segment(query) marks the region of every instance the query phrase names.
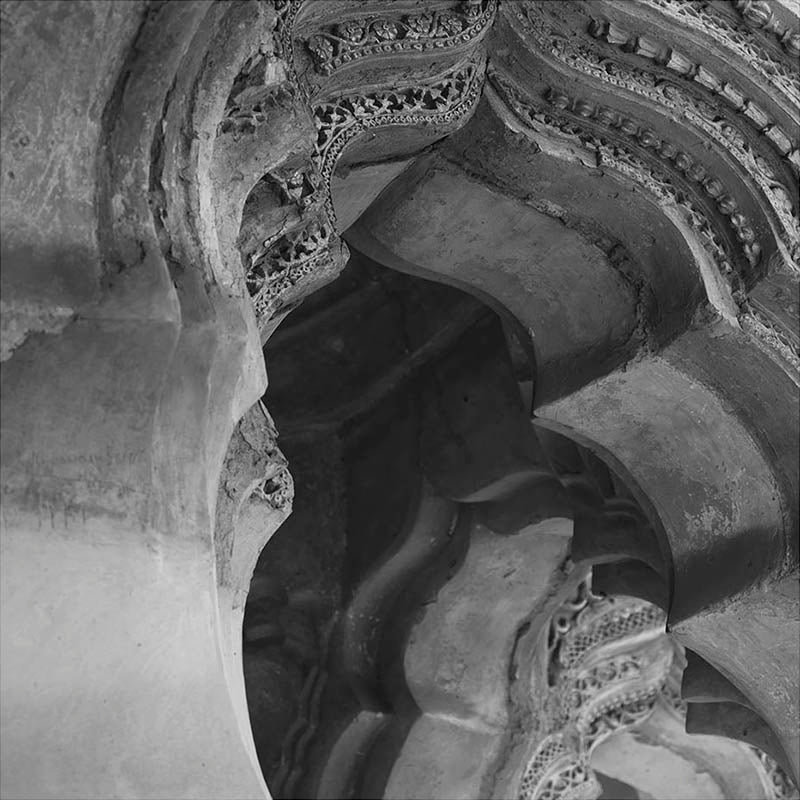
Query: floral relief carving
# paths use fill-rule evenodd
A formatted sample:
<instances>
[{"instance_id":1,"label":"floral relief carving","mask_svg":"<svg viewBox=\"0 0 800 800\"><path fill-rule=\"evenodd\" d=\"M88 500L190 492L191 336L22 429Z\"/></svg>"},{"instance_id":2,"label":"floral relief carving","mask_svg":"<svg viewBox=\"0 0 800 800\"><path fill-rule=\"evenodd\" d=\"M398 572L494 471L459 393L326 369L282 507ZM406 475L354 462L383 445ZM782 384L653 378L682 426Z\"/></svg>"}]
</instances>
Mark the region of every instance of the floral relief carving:
<instances>
[{"instance_id":1,"label":"floral relief carving","mask_svg":"<svg viewBox=\"0 0 800 800\"><path fill-rule=\"evenodd\" d=\"M332 224L325 213L321 212L312 216L304 225L265 243L251 255L246 275L247 286L258 319L268 319L278 310L292 300L299 298L309 282L326 282L336 276L347 260L349 253L347 247L336 234Z\"/></svg>"},{"instance_id":2,"label":"floral relief carving","mask_svg":"<svg viewBox=\"0 0 800 800\"><path fill-rule=\"evenodd\" d=\"M533 681L547 687L536 718L542 721L538 728L538 738L517 782L515 796L520 800L597 800L603 789L591 767L592 752L600 743L617 733L631 729L647 721L657 708L664 709L684 724L688 705L681 697L680 684L686 663L684 652L666 635L666 613L661 609L644 601L628 597L598 596L591 589L591 575L587 575L551 616L544 648L546 675ZM791 780L773 758L756 748L747 746L752 752L768 796L774 800L796 800L799 796Z\"/></svg>"},{"instance_id":3,"label":"floral relief carving","mask_svg":"<svg viewBox=\"0 0 800 800\"><path fill-rule=\"evenodd\" d=\"M306 43L317 71L328 76L341 66L371 55L408 52L422 52L453 47L477 41L490 27L496 10L497 0L461 0L455 8L436 11L423 11L394 18L368 17L352 19L330 26L309 38Z\"/></svg>"}]
</instances>

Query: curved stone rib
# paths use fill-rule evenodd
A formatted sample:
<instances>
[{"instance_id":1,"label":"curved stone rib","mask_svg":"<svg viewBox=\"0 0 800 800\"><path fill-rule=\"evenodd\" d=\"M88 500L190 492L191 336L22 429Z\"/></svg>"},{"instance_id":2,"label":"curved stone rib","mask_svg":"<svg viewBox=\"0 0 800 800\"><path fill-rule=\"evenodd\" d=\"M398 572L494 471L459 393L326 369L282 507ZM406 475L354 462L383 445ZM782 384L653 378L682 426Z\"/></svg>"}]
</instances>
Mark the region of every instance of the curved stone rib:
<instances>
[{"instance_id":1,"label":"curved stone rib","mask_svg":"<svg viewBox=\"0 0 800 800\"><path fill-rule=\"evenodd\" d=\"M746 710L757 717L756 731L768 727L777 737L778 747L768 744L762 748L778 759L796 780L800 772L800 736L797 729L800 716L800 678L798 674L797 643L800 632L800 613L798 609L798 577L796 571L783 579L771 578L758 587L729 598L726 602L672 625L671 630L676 640L697 653L737 689L746 700L739 713L743 730L750 730ZM700 703L701 710L693 712L697 719L721 719L726 712L713 710L710 703ZM725 685L719 692L721 696L730 691ZM716 677L713 691L720 686Z\"/></svg>"},{"instance_id":2,"label":"curved stone rib","mask_svg":"<svg viewBox=\"0 0 800 800\"><path fill-rule=\"evenodd\" d=\"M678 50L670 48L649 36L639 36L608 20L593 20L588 31L591 36L605 41L609 44L634 53L663 66L677 76L708 90L718 97L741 116L742 120L763 136L776 152L790 164L796 173L800 168L800 155L796 133L789 128L788 132L772 120L735 85L720 79L701 65L694 62ZM626 64L621 70L620 77L627 77L625 88L632 89L630 77L645 74ZM697 103L689 100L687 105L699 107ZM634 84L643 82L634 78Z\"/></svg>"},{"instance_id":3,"label":"curved stone rib","mask_svg":"<svg viewBox=\"0 0 800 800\"><path fill-rule=\"evenodd\" d=\"M415 126L440 129L442 136L464 121L474 109L483 84L485 56L479 55L430 80L366 93L341 96L327 103L309 108L317 130L314 154L305 173L297 173L289 179L298 187L296 192L284 181L283 193L289 202L300 202L304 219L300 227L264 242L263 248L252 257L246 277L259 320L266 322L277 311L334 278L346 263L349 251L338 235L335 208L329 191L336 163L347 147L368 131L394 126ZM314 187L311 194L304 193L303 186Z\"/></svg>"},{"instance_id":4,"label":"curved stone rib","mask_svg":"<svg viewBox=\"0 0 800 800\"><path fill-rule=\"evenodd\" d=\"M709 296L723 314L735 308L729 298L731 292L742 300L740 276L744 276L761 258L761 245L754 241L754 235L745 218L736 219L744 224L741 233L734 228L730 233L716 221L729 219L726 214L736 215L736 203L727 195L718 194L719 201L711 205L718 187L709 183L706 187L698 181L699 189L690 189L678 165L683 155L649 131L645 130L645 141L663 151L662 157L655 162L644 143L636 139L632 144L615 134L605 133L608 129L593 124L588 118L595 115L602 117L602 110L590 104L586 109L587 117L572 113L565 114L559 110L559 105L569 106L573 101L561 95L552 94L553 103L538 102L528 96L506 75L492 68L489 78L498 100L506 105L521 123L536 136L550 136L574 144L591 155L597 168L610 169L638 184L660 204L681 209L686 215L683 228L688 227L713 266L703 271L703 260L699 260ZM627 123L612 112L609 120L623 126ZM695 167L691 159L685 158L687 174ZM722 281L727 281L731 286L720 295ZM632 135L640 133L640 127L633 122ZM703 167L695 174L701 179L706 176Z\"/></svg>"},{"instance_id":5,"label":"curved stone rib","mask_svg":"<svg viewBox=\"0 0 800 800\"><path fill-rule=\"evenodd\" d=\"M639 2L653 7L666 17L681 25L686 26L706 37L710 37L718 46L732 55L731 61L749 71L765 92L778 90L792 103L800 106L800 77L797 70L793 70L766 51L748 26L738 26L726 17L714 11L712 6L689 5L678 0L637 0Z\"/></svg>"},{"instance_id":6,"label":"curved stone rib","mask_svg":"<svg viewBox=\"0 0 800 800\"><path fill-rule=\"evenodd\" d=\"M707 71L694 72L696 83L691 87L618 59L611 59L596 46L591 46L578 36L564 34L551 25L550 11L533 5L515 4L507 15L526 37L536 42L538 53L602 82L646 101L657 113L667 112L673 121L680 120L682 125L706 139L710 138L721 152L732 158L741 179L763 198L764 208L780 242L786 249L786 260L796 266L800 257L797 209L793 199L797 190L796 176L781 176L782 169L767 152L766 158L740 129L739 122L724 115L701 94L711 87L738 112L745 127L754 125L753 120L759 119L756 129L796 173L800 172L800 151L797 143L776 124L756 116L756 106L747 102L742 94L717 80L709 84ZM670 48L653 41L651 35L636 37L615 22L595 19L589 26L589 33L593 36L651 59L662 59L679 79L692 65L683 57L678 57ZM720 182L710 169L708 181Z\"/></svg>"},{"instance_id":7,"label":"curved stone rib","mask_svg":"<svg viewBox=\"0 0 800 800\"><path fill-rule=\"evenodd\" d=\"M771 729L757 713L737 703L722 701L710 703L689 702L686 719L686 729L688 733L722 736L747 743L770 755L787 773L792 771L791 759L785 753L779 740Z\"/></svg>"},{"instance_id":8,"label":"curved stone rib","mask_svg":"<svg viewBox=\"0 0 800 800\"><path fill-rule=\"evenodd\" d=\"M425 82L394 86L381 91L346 95L314 108L313 113L318 133L315 159L326 190L325 205L330 220L336 219L329 191L330 183L336 163L346 147L361 135L372 129L395 126L443 126L442 133L449 132L446 127L463 122L474 109L482 88L486 62L485 57L481 54L453 68L443 75L434 77Z\"/></svg>"},{"instance_id":9,"label":"curved stone rib","mask_svg":"<svg viewBox=\"0 0 800 800\"><path fill-rule=\"evenodd\" d=\"M668 567L665 563L658 540L650 525L639 520L608 513L594 514L577 513L575 517L572 545L572 557L575 562L585 562L596 565L606 562L632 559L644 563L651 572L645 573L649 576L653 573L663 580L667 577ZM650 597L645 597L663 608L664 598L657 593L651 597L658 597L658 602ZM626 594L621 591L603 590L610 594Z\"/></svg>"},{"instance_id":10,"label":"curved stone rib","mask_svg":"<svg viewBox=\"0 0 800 800\"><path fill-rule=\"evenodd\" d=\"M537 436L573 503L570 515L574 521L572 545L572 561L596 564L628 560L641 561L659 575L658 586L668 586L671 580L671 567L666 544L632 492L619 476L623 468L619 463L614 464L616 472L587 446L586 441L581 445L569 438L569 430L557 431L552 423L537 418L535 425ZM605 453L605 458L612 459L610 453ZM608 594L622 593L608 590ZM635 493L642 497L641 490Z\"/></svg>"},{"instance_id":11,"label":"curved stone rib","mask_svg":"<svg viewBox=\"0 0 800 800\"><path fill-rule=\"evenodd\" d=\"M372 710L383 710L386 704L376 671L382 624L391 606L407 586L408 581L447 544L457 520L457 509L454 503L435 494L425 481L415 519L403 536L403 540L375 571L364 580L342 616L341 623L341 642L343 668L364 708Z\"/></svg>"},{"instance_id":12,"label":"curved stone rib","mask_svg":"<svg viewBox=\"0 0 800 800\"><path fill-rule=\"evenodd\" d=\"M800 800L800 792L787 773L771 756L756 747L752 747L754 754L762 766L764 773L764 781L773 800Z\"/></svg>"},{"instance_id":13,"label":"curved stone rib","mask_svg":"<svg viewBox=\"0 0 800 800\"><path fill-rule=\"evenodd\" d=\"M676 147L639 121L608 108L581 98L573 98L559 91L550 89L546 96L547 102L555 108L567 113L576 121L596 122L610 131L623 134L631 145L651 150L669 170L676 171L690 182L700 195L704 194L716 202L717 210L723 215L751 266L755 266L760 259L761 245L757 242L751 221L743 214L735 211L735 203L720 181L710 175L701 163L684 152L678 152ZM792 247L796 250L800 241L800 229L794 219Z\"/></svg>"},{"instance_id":14,"label":"curved stone rib","mask_svg":"<svg viewBox=\"0 0 800 800\"><path fill-rule=\"evenodd\" d=\"M650 567L639 561L627 560L610 563L601 563L594 566L594 581L599 591L613 595L623 595L641 598L667 611L670 603L669 587L663 577Z\"/></svg>"},{"instance_id":15,"label":"curved stone rib","mask_svg":"<svg viewBox=\"0 0 800 800\"><path fill-rule=\"evenodd\" d=\"M745 695L741 692L717 670L696 653L687 649L685 653L687 662L681 684L681 695L684 700L695 703L702 703L725 702L737 703L753 710Z\"/></svg>"}]
</instances>

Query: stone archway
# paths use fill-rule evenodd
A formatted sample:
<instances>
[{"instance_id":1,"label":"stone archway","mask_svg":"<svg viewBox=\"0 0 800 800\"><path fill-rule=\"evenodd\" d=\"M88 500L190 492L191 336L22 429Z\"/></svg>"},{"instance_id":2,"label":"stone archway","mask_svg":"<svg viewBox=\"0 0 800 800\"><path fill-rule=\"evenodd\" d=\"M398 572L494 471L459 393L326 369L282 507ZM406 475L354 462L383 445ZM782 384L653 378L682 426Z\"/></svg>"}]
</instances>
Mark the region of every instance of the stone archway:
<instances>
[{"instance_id":1,"label":"stone archway","mask_svg":"<svg viewBox=\"0 0 800 800\"><path fill-rule=\"evenodd\" d=\"M274 3L3 4L3 44L3 793L18 796L266 796L246 715L239 633L249 575L260 548L289 512L291 481L267 417L254 405L267 382L259 346L306 295L334 278L347 260L346 240L381 264L465 286L505 311L519 351L535 358L527 383L537 412L629 478L652 539L621 520L604 495L600 523L610 538L591 536L592 517L579 541L596 560L619 556L606 578L629 591L647 591L668 606L674 633L704 658L689 666L690 728L773 737L797 771L797 477L796 350L797 20L782 4L570 3L437 2L423 15L411 3L385 8L280 0ZM478 247L485 204L514 209L507 239L531 235L531 271ZM468 219L457 265L429 223ZM565 444L548 480L582 489ZM460 496L486 501L506 477L498 473ZM676 441L682 449L676 489L666 479ZM417 217L410 236L404 206L413 194ZM418 210L440 202L454 212L423 217ZM668 575L642 571L660 552ZM536 237L552 245L546 259L535 250ZM472 186L453 209L453 192Z\"/></svg>"}]
</instances>

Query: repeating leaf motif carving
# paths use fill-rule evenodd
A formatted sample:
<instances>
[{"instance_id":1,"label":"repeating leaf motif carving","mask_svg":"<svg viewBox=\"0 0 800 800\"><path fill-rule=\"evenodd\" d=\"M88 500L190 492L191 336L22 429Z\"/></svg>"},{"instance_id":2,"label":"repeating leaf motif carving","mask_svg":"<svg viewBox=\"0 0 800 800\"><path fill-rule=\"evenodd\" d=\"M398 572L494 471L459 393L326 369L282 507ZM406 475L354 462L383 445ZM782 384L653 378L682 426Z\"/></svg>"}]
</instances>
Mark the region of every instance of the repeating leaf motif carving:
<instances>
[{"instance_id":1,"label":"repeating leaf motif carving","mask_svg":"<svg viewBox=\"0 0 800 800\"><path fill-rule=\"evenodd\" d=\"M589 35L622 49L644 57L667 69L678 78L699 89L707 90L734 110L743 122L765 138L771 147L785 160L796 174L800 174L800 156L796 132L793 138L761 108L733 83L722 79L702 65L693 61L676 49L668 47L652 37L636 35L614 23L603 20L593 20L588 29ZM584 66L603 63L599 54L577 45L570 48L583 56ZM562 57L569 63L574 54L567 52ZM622 63L615 66L616 70L624 73L625 67ZM675 91L681 90L676 84L672 84ZM692 95L688 95L689 102L692 103ZM564 47L559 41L555 46ZM657 81L656 86L663 82Z\"/></svg>"},{"instance_id":2,"label":"repeating leaf motif carving","mask_svg":"<svg viewBox=\"0 0 800 800\"><path fill-rule=\"evenodd\" d=\"M540 11L526 5L516 8L517 19L524 24L526 31L534 36L539 46L545 47L549 53L571 67L600 80L646 98L678 115L710 137L735 158L758 187L773 218L777 233L795 266L800 262L800 224L797 206L791 199L796 196L796 186L787 187L768 158L757 152L748 139L737 126L706 101L692 95L674 81L665 80L649 72L603 56L594 49L551 30ZM631 41L631 35L626 31L609 27L608 23L594 23L594 35L610 39L617 44ZM790 143L776 148L796 172L800 164L797 152ZM784 140L775 135L773 139L767 137L771 145ZM710 177L706 185L715 186L720 182Z\"/></svg>"},{"instance_id":3,"label":"repeating leaf motif carving","mask_svg":"<svg viewBox=\"0 0 800 800\"><path fill-rule=\"evenodd\" d=\"M767 87L779 89L794 105L800 104L800 81L796 73L765 50L751 29L745 25L737 25L725 16L714 11L712 6L706 2L694 0L635 0L653 7L678 22L715 39L717 43L723 47L734 51L742 60L758 73Z\"/></svg>"},{"instance_id":4,"label":"repeating leaf motif carving","mask_svg":"<svg viewBox=\"0 0 800 800\"><path fill-rule=\"evenodd\" d=\"M352 19L330 26L309 38L305 44L312 56L316 70L327 76L342 66L368 56L391 53L422 52L451 48L475 41L491 26L497 6L496 0L463 0L453 9L402 15L396 18L378 17L365 17Z\"/></svg>"},{"instance_id":5,"label":"repeating leaf motif carving","mask_svg":"<svg viewBox=\"0 0 800 800\"><path fill-rule=\"evenodd\" d=\"M731 284L735 299L744 300L738 273L733 266L740 257L725 244L701 206L687 193L676 186L668 174L655 166L651 160L645 161L629 148L616 141L611 141L593 132L577 121L577 117L567 118L553 104L547 107L537 104L507 78L495 70L490 70L489 78L500 98L523 124L538 132L544 129L547 133L568 137L581 147L593 154L598 165L602 164L628 177L659 199L682 208L686 211L686 220L697 236L700 243ZM755 249L751 258L758 257ZM748 260L743 251L741 257Z\"/></svg>"}]
</instances>

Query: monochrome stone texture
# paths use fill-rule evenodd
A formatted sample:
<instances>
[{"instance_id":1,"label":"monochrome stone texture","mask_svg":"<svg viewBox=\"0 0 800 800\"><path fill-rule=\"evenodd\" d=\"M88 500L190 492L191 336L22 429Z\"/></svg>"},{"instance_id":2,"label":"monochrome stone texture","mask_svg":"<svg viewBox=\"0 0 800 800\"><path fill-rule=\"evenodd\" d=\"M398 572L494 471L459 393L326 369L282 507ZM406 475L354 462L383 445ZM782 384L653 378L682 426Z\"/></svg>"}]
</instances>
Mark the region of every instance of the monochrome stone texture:
<instances>
[{"instance_id":1,"label":"monochrome stone texture","mask_svg":"<svg viewBox=\"0 0 800 800\"><path fill-rule=\"evenodd\" d=\"M800 9L790 0L4 0L0 5L1 480L0 541L0 798L402 798L552 800L797 800L800 774Z\"/></svg>"}]
</instances>

